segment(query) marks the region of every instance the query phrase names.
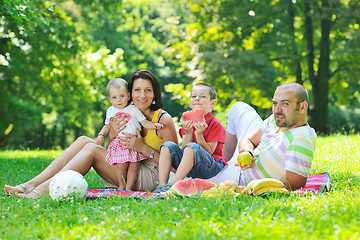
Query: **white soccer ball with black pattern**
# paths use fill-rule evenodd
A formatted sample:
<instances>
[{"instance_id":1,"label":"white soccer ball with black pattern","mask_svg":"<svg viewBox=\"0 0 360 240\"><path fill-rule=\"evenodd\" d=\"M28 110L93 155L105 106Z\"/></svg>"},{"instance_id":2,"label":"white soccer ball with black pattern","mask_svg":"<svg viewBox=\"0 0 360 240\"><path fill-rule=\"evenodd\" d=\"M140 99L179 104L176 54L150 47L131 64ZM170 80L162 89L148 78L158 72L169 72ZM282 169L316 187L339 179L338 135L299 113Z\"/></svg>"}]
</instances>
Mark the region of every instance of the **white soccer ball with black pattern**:
<instances>
[{"instance_id":1,"label":"white soccer ball with black pattern","mask_svg":"<svg viewBox=\"0 0 360 240\"><path fill-rule=\"evenodd\" d=\"M66 170L56 174L51 180L49 186L49 191L50 197L54 200L62 200L71 199L82 198L86 196L88 184L84 177L78 172L71 170Z\"/></svg>"}]
</instances>

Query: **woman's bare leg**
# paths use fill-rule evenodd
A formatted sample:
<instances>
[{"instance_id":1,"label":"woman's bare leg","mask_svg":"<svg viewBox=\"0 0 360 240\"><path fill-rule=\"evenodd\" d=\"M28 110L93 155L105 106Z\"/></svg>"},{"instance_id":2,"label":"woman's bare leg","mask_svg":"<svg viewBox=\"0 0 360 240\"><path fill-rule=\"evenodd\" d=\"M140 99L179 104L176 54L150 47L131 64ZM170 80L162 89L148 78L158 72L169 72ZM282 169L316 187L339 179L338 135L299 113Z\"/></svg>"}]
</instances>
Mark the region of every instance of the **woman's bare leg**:
<instances>
[{"instance_id":1,"label":"woman's bare leg","mask_svg":"<svg viewBox=\"0 0 360 240\"><path fill-rule=\"evenodd\" d=\"M88 143L95 142L92 139L84 136L80 137L73 143L60 155L45 169L39 174L32 179L24 183L13 187L5 184L4 190L6 194L13 194L17 192L20 193L24 193L24 191L31 191L31 190L52 177L62 169L77 153L81 151L84 146Z\"/></svg>"},{"instance_id":2,"label":"woman's bare leg","mask_svg":"<svg viewBox=\"0 0 360 240\"><path fill-rule=\"evenodd\" d=\"M131 191L132 191L134 185L136 181L137 175L138 170L139 162L130 162L129 165L127 173L127 177L126 190Z\"/></svg>"},{"instance_id":3,"label":"woman's bare leg","mask_svg":"<svg viewBox=\"0 0 360 240\"><path fill-rule=\"evenodd\" d=\"M117 169L116 165L110 165L104 160L106 155L106 149L94 143L88 143L61 169L64 170L73 170L78 172L84 175L93 167L99 175L107 181L113 184L118 186L118 178ZM49 187L50 179L37 186L35 189L38 193L47 195ZM38 198L39 196L35 192L31 192L28 194L23 194L17 193L16 195L19 197L23 197Z\"/></svg>"}]
</instances>

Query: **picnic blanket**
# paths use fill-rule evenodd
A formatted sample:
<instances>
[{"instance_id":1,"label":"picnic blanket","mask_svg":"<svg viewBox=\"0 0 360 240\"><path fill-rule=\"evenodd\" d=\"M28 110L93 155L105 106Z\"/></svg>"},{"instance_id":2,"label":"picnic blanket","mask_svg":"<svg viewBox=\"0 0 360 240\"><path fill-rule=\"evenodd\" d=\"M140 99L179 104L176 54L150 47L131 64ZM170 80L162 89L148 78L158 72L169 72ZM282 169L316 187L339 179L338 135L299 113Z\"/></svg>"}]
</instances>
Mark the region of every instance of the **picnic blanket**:
<instances>
[{"instance_id":1,"label":"picnic blanket","mask_svg":"<svg viewBox=\"0 0 360 240\"><path fill-rule=\"evenodd\" d=\"M87 191L86 198L111 197L109 196L122 197L131 197L138 198L146 200L156 198L164 198L163 194L143 191L130 191L115 189L90 189L88 190Z\"/></svg>"},{"instance_id":2,"label":"picnic blanket","mask_svg":"<svg viewBox=\"0 0 360 240\"><path fill-rule=\"evenodd\" d=\"M330 191L331 187L330 176L327 172L323 173L311 175L308 177L307 182L304 188L294 191L291 192L293 193L306 194L314 194L326 192Z\"/></svg>"},{"instance_id":3,"label":"picnic blanket","mask_svg":"<svg viewBox=\"0 0 360 240\"><path fill-rule=\"evenodd\" d=\"M112 196L119 197L133 197L143 199L145 200L157 198L164 198L163 194L157 193L137 191L130 191L114 189L89 189L87 191L86 198L91 198L108 197ZM307 182L305 187L299 190L294 191L291 193L304 194L313 194L322 193L326 191L330 191L331 186L330 177L328 173L323 173L319 174L315 174L308 177Z\"/></svg>"}]
</instances>

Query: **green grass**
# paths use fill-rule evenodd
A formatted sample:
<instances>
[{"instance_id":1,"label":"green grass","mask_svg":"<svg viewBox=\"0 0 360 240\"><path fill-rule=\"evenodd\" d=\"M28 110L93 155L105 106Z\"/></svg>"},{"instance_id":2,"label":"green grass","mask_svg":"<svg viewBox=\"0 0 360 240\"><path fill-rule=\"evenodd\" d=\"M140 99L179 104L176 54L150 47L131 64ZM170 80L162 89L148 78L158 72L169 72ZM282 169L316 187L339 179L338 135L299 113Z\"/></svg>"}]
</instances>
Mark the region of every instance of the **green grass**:
<instances>
[{"instance_id":1,"label":"green grass","mask_svg":"<svg viewBox=\"0 0 360 240\"><path fill-rule=\"evenodd\" d=\"M359 153L360 135L334 135L327 137L319 137L311 174L329 172L333 188L332 192L311 196L302 195L259 197L240 196L236 198L222 198L204 199L200 197L192 198L178 198L143 200L128 198L113 198L93 200L80 200L72 202L54 202L49 197L38 200L22 199L0 195L0 239L360 239L360 197L359 190L360 174ZM52 151L1 151L0 156L0 187L6 183L14 185L38 174L60 152ZM101 181L93 170L86 177L90 188L102 188Z\"/></svg>"}]
</instances>

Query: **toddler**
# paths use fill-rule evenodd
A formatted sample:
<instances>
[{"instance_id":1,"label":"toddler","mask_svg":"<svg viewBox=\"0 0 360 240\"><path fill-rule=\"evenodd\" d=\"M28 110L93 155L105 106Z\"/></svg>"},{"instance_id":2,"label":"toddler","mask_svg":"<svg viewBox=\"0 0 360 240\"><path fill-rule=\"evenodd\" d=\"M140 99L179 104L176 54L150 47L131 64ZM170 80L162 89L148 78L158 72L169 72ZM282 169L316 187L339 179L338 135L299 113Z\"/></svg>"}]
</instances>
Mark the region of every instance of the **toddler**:
<instances>
[{"instance_id":1,"label":"toddler","mask_svg":"<svg viewBox=\"0 0 360 240\"><path fill-rule=\"evenodd\" d=\"M125 132L132 134L136 134L136 129L142 130L140 124L147 129L159 129L164 126L159 123L154 123L148 120L137 107L131 104L129 106L130 94L128 91L128 86L126 81L120 78L115 78L108 83L107 90L108 100L111 102L112 106L107 109L106 115L105 124L99 133L96 139L96 143L100 145L104 143L104 137L110 132L110 119L119 114L127 119L126 128L120 132L118 136L112 141L108 147L105 160L111 165L116 165L118 169L117 173L118 175L119 189L124 190L131 190L136 180L139 161L147 159L146 155L130 149L124 148L121 145L121 140L120 136L125 137L122 133Z\"/></svg>"}]
</instances>

